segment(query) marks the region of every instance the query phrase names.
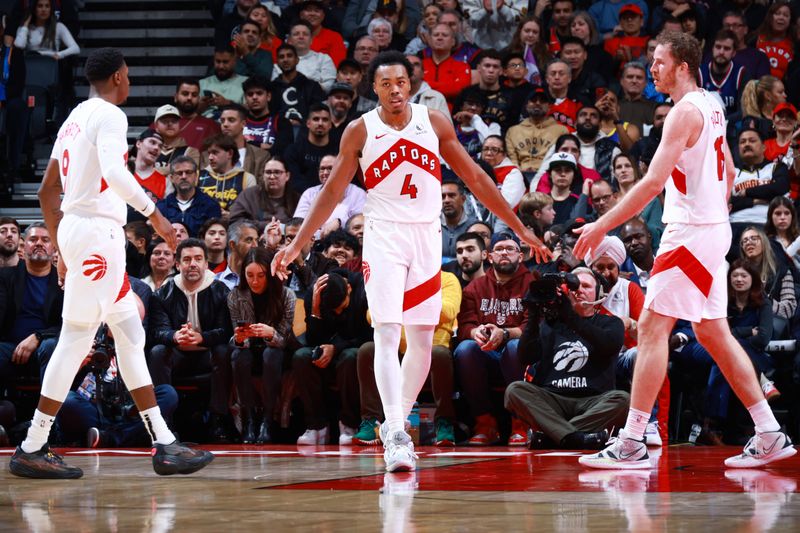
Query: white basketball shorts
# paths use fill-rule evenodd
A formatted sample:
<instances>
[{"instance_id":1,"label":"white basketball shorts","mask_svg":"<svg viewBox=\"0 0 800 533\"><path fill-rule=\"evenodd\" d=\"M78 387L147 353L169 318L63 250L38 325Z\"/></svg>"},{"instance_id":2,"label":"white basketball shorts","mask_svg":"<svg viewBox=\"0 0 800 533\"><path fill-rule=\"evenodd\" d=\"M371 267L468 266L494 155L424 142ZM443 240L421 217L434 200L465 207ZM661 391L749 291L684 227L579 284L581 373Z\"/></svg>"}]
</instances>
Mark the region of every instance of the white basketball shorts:
<instances>
[{"instance_id":1,"label":"white basketball shorts","mask_svg":"<svg viewBox=\"0 0 800 533\"><path fill-rule=\"evenodd\" d=\"M661 314L694 322L704 319L718 319L727 317L727 275L728 265L725 259L731 240L731 225L727 223L697 225L681 224L668 224L665 230L648 283L644 307Z\"/></svg>"},{"instance_id":2,"label":"white basketball shorts","mask_svg":"<svg viewBox=\"0 0 800 533\"><path fill-rule=\"evenodd\" d=\"M121 319L128 310L137 313L135 301L130 294L130 285L126 274L125 251L126 237L122 228L106 218L90 218L73 215L65 215L58 228L58 239L62 260L66 262L67 270L62 317L66 320L80 323L95 324L101 322L114 322L108 318L113 314L115 318Z\"/></svg>"},{"instance_id":3,"label":"white basketball shorts","mask_svg":"<svg viewBox=\"0 0 800 533\"><path fill-rule=\"evenodd\" d=\"M363 242L363 271L369 308L373 323L398 323L408 325L437 325L440 319L441 307L441 225L438 220L428 223L403 223L366 218Z\"/></svg>"}]
</instances>

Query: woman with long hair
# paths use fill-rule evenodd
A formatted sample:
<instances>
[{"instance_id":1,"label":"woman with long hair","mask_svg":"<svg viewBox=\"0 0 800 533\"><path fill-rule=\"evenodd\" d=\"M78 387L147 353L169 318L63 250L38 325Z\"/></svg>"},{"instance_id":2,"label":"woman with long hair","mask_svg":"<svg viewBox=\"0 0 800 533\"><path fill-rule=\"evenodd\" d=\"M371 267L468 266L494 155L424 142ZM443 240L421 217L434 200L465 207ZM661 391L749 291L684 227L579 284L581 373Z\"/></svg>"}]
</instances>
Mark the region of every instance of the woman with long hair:
<instances>
[{"instance_id":1,"label":"woman with long hair","mask_svg":"<svg viewBox=\"0 0 800 533\"><path fill-rule=\"evenodd\" d=\"M277 62L277 49L283 42L277 35L277 30L272 19L272 15L269 10L265 5L257 3L249 11L245 20L252 20L258 23L261 29L261 40L260 49L270 52L273 57L273 62Z\"/></svg>"},{"instance_id":2,"label":"woman with long hair","mask_svg":"<svg viewBox=\"0 0 800 533\"><path fill-rule=\"evenodd\" d=\"M752 361L767 399L771 400L780 394L772 381L765 377L774 373L774 367L765 350L772 337L773 331L773 317L772 306L765 294L759 271L748 260L738 259L731 264L727 277L728 297L728 321L732 333ZM726 422L731 387L716 364L712 364L707 383L707 427L713 434ZM721 438L716 436L711 439L717 443Z\"/></svg>"},{"instance_id":3,"label":"woman with long hair","mask_svg":"<svg viewBox=\"0 0 800 533\"><path fill-rule=\"evenodd\" d=\"M518 52L523 54L528 72L528 81L535 85L542 85L544 67L552 57L548 49L547 43L542 39L543 26L539 18L533 15L529 15L520 21L506 52Z\"/></svg>"},{"instance_id":4,"label":"woman with long hair","mask_svg":"<svg viewBox=\"0 0 800 533\"><path fill-rule=\"evenodd\" d=\"M740 105L742 115L772 120L774 108L781 103L786 102L786 94L784 84L779 78L770 75L766 75L757 80L751 80L746 84L741 96Z\"/></svg>"},{"instance_id":5,"label":"woman with long hair","mask_svg":"<svg viewBox=\"0 0 800 533\"><path fill-rule=\"evenodd\" d=\"M586 46L587 58L584 68L588 70L598 72L605 80L610 80L613 75L613 59L611 55L603 49L603 43L598 30L594 18L586 11L576 11L572 16L570 20L570 33L572 36L582 40Z\"/></svg>"},{"instance_id":6,"label":"woman with long hair","mask_svg":"<svg viewBox=\"0 0 800 533\"><path fill-rule=\"evenodd\" d=\"M800 224L798 224L796 208L791 200L784 196L776 196L770 203L768 207L767 221L764 228L766 235L774 242L778 242L788 257L791 258L796 268L800 269Z\"/></svg>"},{"instance_id":7,"label":"woman with long hair","mask_svg":"<svg viewBox=\"0 0 800 533\"><path fill-rule=\"evenodd\" d=\"M782 80L794 56L793 27L791 4L785 1L778 1L770 5L761 24L757 30L756 48L765 53L770 60L771 74Z\"/></svg>"},{"instance_id":8,"label":"woman with long hair","mask_svg":"<svg viewBox=\"0 0 800 533\"><path fill-rule=\"evenodd\" d=\"M754 226L748 226L740 236L740 256L756 270L764 286L764 291L771 302L773 314L776 320L774 329L779 335L783 333L789 321L794 316L797 306L795 291L795 280L791 269L777 257L764 231Z\"/></svg>"},{"instance_id":9,"label":"woman with long hair","mask_svg":"<svg viewBox=\"0 0 800 533\"><path fill-rule=\"evenodd\" d=\"M14 43L15 48L33 52L59 60L70 56L79 54L80 49L72 35L65 25L57 21L52 4L52 0L37 0L30 3L30 11L29 15L18 29Z\"/></svg>"},{"instance_id":10,"label":"woman with long hair","mask_svg":"<svg viewBox=\"0 0 800 533\"><path fill-rule=\"evenodd\" d=\"M159 237L155 237L151 242L147 249L146 256L146 263L149 268L149 274L141 280L145 283L154 291L161 287L167 280L175 274L175 256L173 250Z\"/></svg>"},{"instance_id":11,"label":"woman with long hair","mask_svg":"<svg viewBox=\"0 0 800 533\"><path fill-rule=\"evenodd\" d=\"M296 299L294 293L286 287L271 272L270 266L273 254L262 248L254 248L249 251L242 262L240 273L240 284L228 295L228 305L234 329L234 349L231 357L236 391L241 409L243 444L270 443L272 417L279 393L284 351L293 339L292 329ZM253 366L261 366L261 401L258 406L252 382Z\"/></svg>"},{"instance_id":12,"label":"woman with long hair","mask_svg":"<svg viewBox=\"0 0 800 533\"><path fill-rule=\"evenodd\" d=\"M616 155L612 160L612 187L616 188L620 199L627 194L642 177L639 164L635 157L623 152ZM660 242L660 238L664 228L662 221L663 207L660 196L655 196L645 207L638 216L645 222L652 235L652 248L657 249Z\"/></svg>"}]
</instances>

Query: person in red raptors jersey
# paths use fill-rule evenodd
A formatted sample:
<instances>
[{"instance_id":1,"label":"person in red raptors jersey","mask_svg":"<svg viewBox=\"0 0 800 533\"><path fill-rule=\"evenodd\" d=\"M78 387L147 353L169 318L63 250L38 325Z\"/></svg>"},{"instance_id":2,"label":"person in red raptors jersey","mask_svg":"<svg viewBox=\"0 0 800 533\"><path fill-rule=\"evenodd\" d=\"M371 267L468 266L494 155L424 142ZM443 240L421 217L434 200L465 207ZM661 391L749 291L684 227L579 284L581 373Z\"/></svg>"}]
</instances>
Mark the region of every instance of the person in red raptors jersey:
<instances>
[{"instance_id":1,"label":"person in red raptors jersey","mask_svg":"<svg viewBox=\"0 0 800 533\"><path fill-rule=\"evenodd\" d=\"M650 200L666 188L663 221L667 224L651 274L644 305L638 324L638 352L631 392L631 405L625 426L607 448L596 454L581 457L579 461L583 466L605 469L652 468L643 436L654 401L665 378L668 355L668 340L677 318L691 321L698 341L707 349L742 402L748 408L755 425L755 435L746 445L742 454L726 459L725 466L732 468L752 468L790 457L797 453L788 436L783 433L767 403L752 364L740 344L734 338L727 323L726 264L724 259L731 237L727 205L735 175L733 160L726 142L726 123L720 102L695 84L702 49L696 39L686 33L664 32L658 38L651 71L657 91L670 95L676 104L664 123L662 139L645 177L613 208L598 220L579 229L580 237L573 250L577 258L597 250L608 231L641 212Z\"/></svg>"},{"instance_id":2,"label":"person in red raptors jersey","mask_svg":"<svg viewBox=\"0 0 800 533\"><path fill-rule=\"evenodd\" d=\"M441 255L441 157L445 160L479 200L531 246L537 260L549 259L550 252L536 236L519 221L492 181L469 156L458 141L451 120L439 112L409 102L413 68L402 53L384 51L370 64L369 77L379 98L379 106L348 125L342 137L340 148L333 170L292 243L274 257L272 270L284 279L287 275L287 268L336 206L359 165L368 191L364 209L365 222L363 253L366 292L375 332L375 375L386 418L381 430L387 471L414 470L416 457L411 439L404 429L404 421L410 412L430 368L433 333L441 312L440 277ZM401 332L404 325L408 347L401 366L397 356ZM497 344L503 339L486 339Z\"/></svg>"},{"instance_id":3,"label":"person in red raptors jersey","mask_svg":"<svg viewBox=\"0 0 800 533\"><path fill-rule=\"evenodd\" d=\"M101 47L87 57L84 72L92 87L89 99L74 108L60 129L39 193L45 223L59 252L58 273L64 284L63 323L57 346L44 375L40 399L25 440L16 450L9 464L11 473L24 478L73 479L83 476L81 469L66 465L60 457L49 449L47 441L55 417L94 339L99 326L108 327L113 334L119 369L134 400L145 427L153 439L152 462L157 474L192 473L206 466L214 457L208 452L188 448L178 443L160 413L144 356L145 334L125 270L125 234L122 227L127 215L126 203L148 218L156 232L174 249L176 242L176 233L127 168L127 117L117 106L125 101L129 93L128 69L120 50Z\"/></svg>"}]
</instances>

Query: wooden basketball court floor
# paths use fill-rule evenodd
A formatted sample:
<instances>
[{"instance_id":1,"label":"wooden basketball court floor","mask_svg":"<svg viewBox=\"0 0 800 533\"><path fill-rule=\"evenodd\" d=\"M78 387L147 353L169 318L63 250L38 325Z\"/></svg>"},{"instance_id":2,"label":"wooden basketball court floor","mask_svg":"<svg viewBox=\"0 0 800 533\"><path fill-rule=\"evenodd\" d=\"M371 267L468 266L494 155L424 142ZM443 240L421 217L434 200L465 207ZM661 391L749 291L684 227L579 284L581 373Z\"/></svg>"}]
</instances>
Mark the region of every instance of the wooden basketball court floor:
<instances>
[{"instance_id":1,"label":"wooden basketball court floor","mask_svg":"<svg viewBox=\"0 0 800 533\"><path fill-rule=\"evenodd\" d=\"M384 474L381 448L347 447L231 446L206 448L215 452L216 460L203 471L184 477L161 477L153 474L147 449L61 450L70 463L85 469L83 479L70 481L28 480L13 477L6 468L12 449L0 449L0 531L28 532L222 532L257 531L370 532L564 531L569 533L619 531L759 532L763 531L800 532L800 499L796 494L800 480L800 455L763 470L725 470L723 458L738 452L739 448L672 446L655 451L652 471L591 471L580 468L576 459L582 452L534 451L506 448L420 448L416 473Z\"/></svg>"}]
</instances>

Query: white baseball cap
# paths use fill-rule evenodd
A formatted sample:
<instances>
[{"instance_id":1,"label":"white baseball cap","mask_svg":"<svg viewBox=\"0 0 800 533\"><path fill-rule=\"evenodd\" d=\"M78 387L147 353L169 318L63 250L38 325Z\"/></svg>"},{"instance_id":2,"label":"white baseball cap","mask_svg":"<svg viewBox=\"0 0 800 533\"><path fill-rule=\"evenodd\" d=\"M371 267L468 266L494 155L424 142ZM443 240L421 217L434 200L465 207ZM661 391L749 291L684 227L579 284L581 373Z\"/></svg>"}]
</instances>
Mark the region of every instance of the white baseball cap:
<instances>
[{"instance_id":1,"label":"white baseball cap","mask_svg":"<svg viewBox=\"0 0 800 533\"><path fill-rule=\"evenodd\" d=\"M179 111L174 105L168 104L162 106L158 108L154 120L157 121L162 118L166 116L174 115L175 116L180 117Z\"/></svg>"}]
</instances>

